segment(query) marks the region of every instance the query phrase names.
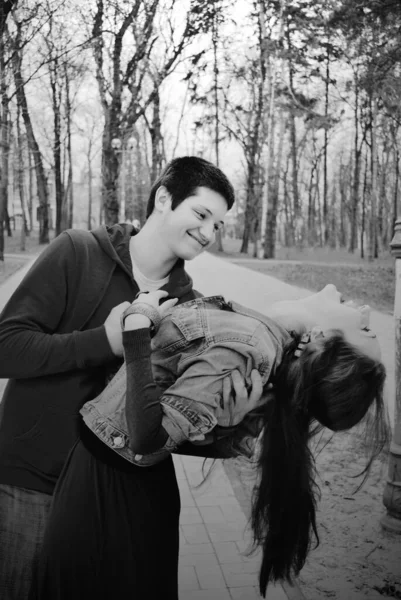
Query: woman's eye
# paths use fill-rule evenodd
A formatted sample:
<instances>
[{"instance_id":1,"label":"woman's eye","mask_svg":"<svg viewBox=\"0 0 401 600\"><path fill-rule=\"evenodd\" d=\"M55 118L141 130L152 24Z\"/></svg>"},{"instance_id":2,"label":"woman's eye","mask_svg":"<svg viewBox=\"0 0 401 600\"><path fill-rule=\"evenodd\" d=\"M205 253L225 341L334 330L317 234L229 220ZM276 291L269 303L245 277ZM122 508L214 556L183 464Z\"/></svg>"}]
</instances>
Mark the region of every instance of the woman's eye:
<instances>
[{"instance_id":1,"label":"woman's eye","mask_svg":"<svg viewBox=\"0 0 401 600\"><path fill-rule=\"evenodd\" d=\"M221 230L222 226L221 224L215 224L214 227L214 231L217 232Z\"/></svg>"},{"instance_id":2,"label":"woman's eye","mask_svg":"<svg viewBox=\"0 0 401 600\"><path fill-rule=\"evenodd\" d=\"M198 211L195 211L195 213L199 219L203 220L205 218L205 214Z\"/></svg>"}]
</instances>

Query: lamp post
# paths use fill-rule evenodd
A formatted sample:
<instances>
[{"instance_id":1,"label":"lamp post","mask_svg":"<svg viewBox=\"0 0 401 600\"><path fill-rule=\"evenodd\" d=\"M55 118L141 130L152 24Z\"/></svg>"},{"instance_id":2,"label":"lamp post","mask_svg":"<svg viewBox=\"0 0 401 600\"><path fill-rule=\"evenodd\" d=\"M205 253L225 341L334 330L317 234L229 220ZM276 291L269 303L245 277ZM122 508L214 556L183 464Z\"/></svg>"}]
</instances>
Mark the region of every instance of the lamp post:
<instances>
[{"instance_id":1,"label":"lamp post","mask_svg":"<svg viewBox=\"0 0 401 600\"><path fill-rule=\"evenodd\" d=\"M383 502L388 511L381 520L382 527L386 530L401 534L401 216L398 216L395 226L394 232L394 236L390 245L392 254L395 258L395 291L394 314L395 338L395 403L394 430L390 450L388 470L388 475L383 496Z\"/></svg>"}]
</instances>

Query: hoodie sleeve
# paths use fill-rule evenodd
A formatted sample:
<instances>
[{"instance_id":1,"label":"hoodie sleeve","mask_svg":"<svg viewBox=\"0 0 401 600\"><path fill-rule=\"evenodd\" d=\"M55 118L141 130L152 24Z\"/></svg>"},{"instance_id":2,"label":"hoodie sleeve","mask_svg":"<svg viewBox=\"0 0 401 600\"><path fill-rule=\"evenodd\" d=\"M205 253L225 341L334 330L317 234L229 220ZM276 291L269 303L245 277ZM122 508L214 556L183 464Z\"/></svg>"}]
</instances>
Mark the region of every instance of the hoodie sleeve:
<instances>
[{"instance_id":1,"label":"hoodie sleeve","mask_svg":"<svg viewBox=\"0 0 401 600\"><path fill-rule=\"evenodd\" d=\"M55 333L67 309L69 294L73 293L74 270L79 268L73 245L69 236L62 233L43 251L9 300L0 316L0 378L28 378L54 374L103 364L114 357L108 341L104 326L90 330L59 334Z\"/></svg>"}]
</instances>

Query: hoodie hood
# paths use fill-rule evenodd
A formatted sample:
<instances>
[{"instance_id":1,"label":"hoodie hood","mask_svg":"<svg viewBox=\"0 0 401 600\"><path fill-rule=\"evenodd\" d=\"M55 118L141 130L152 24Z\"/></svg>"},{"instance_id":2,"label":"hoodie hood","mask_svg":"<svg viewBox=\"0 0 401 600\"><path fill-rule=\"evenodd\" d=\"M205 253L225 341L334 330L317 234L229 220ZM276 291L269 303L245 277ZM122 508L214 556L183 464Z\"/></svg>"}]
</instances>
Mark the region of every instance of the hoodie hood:
<instances>
[{"instance_id":1,"label":"hoodie hood","mask_svg":"<svg viewBox=\"0 0 401 600\"><path fill-rule=\"evenodd\" d=\"M132 265L129 248L130 238L138 232L134 226L126 223L121 223L109 227L103 226L96 229L91 232L104 252L124 270L132 280ZM160 289L168 291L169 297L180 298L182 303L193 298L193 280L185 270L185 263L182 259L178 259L170 273L169 282Z\"/></svg>"}]
</instances>

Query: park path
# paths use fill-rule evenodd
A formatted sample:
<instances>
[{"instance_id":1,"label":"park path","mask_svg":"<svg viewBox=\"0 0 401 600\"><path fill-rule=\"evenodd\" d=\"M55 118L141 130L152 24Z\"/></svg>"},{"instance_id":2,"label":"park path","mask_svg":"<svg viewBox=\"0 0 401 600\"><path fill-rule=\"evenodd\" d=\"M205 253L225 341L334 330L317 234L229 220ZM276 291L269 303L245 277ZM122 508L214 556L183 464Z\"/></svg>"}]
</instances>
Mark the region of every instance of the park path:
<instances>
[{"instance_id":1,"label":"park path","mask_svg":"<svg viewBox=\"0 0 401 600\"><path fill-rule=\"evenodd\" d=\"M257 576L260 559L258 554L247 557L244 552L249 548L250 536L247 520L249 513L249 502L233 470L217 461L210 475L202 485L197 486L203 479L201 458L175 456L174 460L179 484L182 507L180 525L181 542L180 547L180 600L256 600L260 597L257 591ZM194 280L195 287L205 295L221 294L264 313L266 306L279 299L301 297L311 293L307 290L292 286L270 276L264 275L209 254L204 254L186 266ZM376 329L383 351L383 357L389 373L388 392L390 417L393 418L394 402L394 331L392 317L373 311L372 318L372 327ZM268 588L267 600L300 600L306 599L297 583L294 587L285 584L279 584ZM32 259L0 287L0 310L5 303L32 263ZM0 379L0 395L6 382Z\"/></svg>"}]
</instances>

